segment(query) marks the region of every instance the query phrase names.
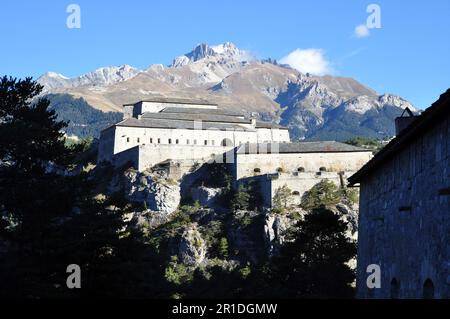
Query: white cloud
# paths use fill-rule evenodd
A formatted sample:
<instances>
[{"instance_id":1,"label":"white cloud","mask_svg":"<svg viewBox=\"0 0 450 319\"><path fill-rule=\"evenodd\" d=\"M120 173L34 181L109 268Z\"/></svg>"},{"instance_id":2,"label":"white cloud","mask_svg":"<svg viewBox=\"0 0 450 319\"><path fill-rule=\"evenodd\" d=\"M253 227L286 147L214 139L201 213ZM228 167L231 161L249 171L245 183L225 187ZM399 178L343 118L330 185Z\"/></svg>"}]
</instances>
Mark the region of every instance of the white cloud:
<instances>
[{"instance_id":1,"label":"white cloud","mask_svg":"<svg viewBox=\"0 0 450 319\"><path fill-rule=\"evenodd\" d=\"M296 49L280 60L281 64L287 64L294 68L303 73L310 73L316 75L323 75L332 73L330 65L326 58L323 50L311 48L312 49Z\"/></svg>"},{"instance_id":2,"label":"white cloud","mask_svg":"<svg viewBox=\"0 0 450 319\"><path fill-rule=\"evenodd\" d=\"M367 37L370 35L370 31L365 24L361 24L361 25L356 26L354 30L354 36L358 38L362 38Z\"/></svg>"}]
</instances>

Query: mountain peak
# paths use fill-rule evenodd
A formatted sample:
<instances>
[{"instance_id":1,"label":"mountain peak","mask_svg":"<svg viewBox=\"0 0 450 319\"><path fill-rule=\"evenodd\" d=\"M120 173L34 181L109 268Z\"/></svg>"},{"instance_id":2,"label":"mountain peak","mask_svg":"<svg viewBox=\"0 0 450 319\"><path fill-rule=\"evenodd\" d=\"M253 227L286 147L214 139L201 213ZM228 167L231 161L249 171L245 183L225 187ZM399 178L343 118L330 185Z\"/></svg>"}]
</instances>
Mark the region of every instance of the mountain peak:
<instances>
[{"instance_id":1,"label":"mountain peak","mask_svg":"<svg viewBox=\"0 0 450 319\"><path fill-rule=\"evenodd\" d=\"M194 62L207 57L209 56L213 56L217 53L207 44L204 43L197 45L192 51L184 55Z\"/></svg>"},{"instance_id":2,"label":"mountain peak","mask_svg":"<svg viewBox=\"0 0 450 319\"><path fill-rule=\"evenodd\" d=\"M58 79L62 79L66 80L69 79L69 78L59 73L53 72L50 71L41 76L43 77L54 78Z\"/></svg>"},{"instance_id":3,"label":"mountain peak","mask_svg":"<svg viewBox=\"0 0 450 319\"><path fill-rule=\"evenodd\" d=\"M209 45L205 43L201 43L194 47L192 51L174 59L171 67L181 67L185 65L193 63L205 59L223 59L226 61L249 62L254 61L255 57L247 51L239 49L236 45L230 42L226 42L218 45Z\"/></svg>"}]
</instances>

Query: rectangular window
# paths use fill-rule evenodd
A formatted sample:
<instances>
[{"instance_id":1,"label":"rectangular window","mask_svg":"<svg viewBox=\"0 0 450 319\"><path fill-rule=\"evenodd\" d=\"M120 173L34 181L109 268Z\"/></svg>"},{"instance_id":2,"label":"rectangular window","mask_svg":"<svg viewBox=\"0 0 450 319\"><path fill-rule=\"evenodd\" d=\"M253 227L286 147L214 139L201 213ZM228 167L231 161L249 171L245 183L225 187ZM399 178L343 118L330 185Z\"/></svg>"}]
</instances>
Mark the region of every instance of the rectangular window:
<instances>
[{"instance_id":1,"label":"rectangular window","mask_svg":"<svg viewBox=\"0 0 450 319\"><path fill-rule=\"evenodd\" d=\"M176 144L179 144L179 140L177 138L176 140Z\"/></svg>"},{"instance_id":2,"label":"rectangular window","mask_svg":"<svg viewBox=\"0 0 450 319\"><path fill-rule=\"evenodd\" d=\"M128 142L130 142L130 138L128 136L126 140Z\"/></svg>"},{"instance_id":3,"label":"rectangular window","mask_svg":"<svg viewBox=\"0 0 450 319\"><path fill-rule=\"evenodd\" d=\"M168 144L172 144L172 139L168 139Z\"/></svg>"},{"instance_id":4,"label":"rectangular window","mask_svg":"<svg viewBox=\"0 0 450 319\"><path fill-rule=\"evenodd\" d=\"M187 138L186 144L189 145L190 144L190 140L188 139Z\"/></svg>"},{"instance_id":5,"label":"rectangular window","mask_svg":"<svg viewBox=\"0 0 450 319\"><path fill-rule=\"evenodd\" d=\"M150 138L150 143L153 143L153 138Z\"/></svg>"},{"instance_id":6,"label":"rectangular window","mask_svg":"<svg viewBox=\"0 0 450 319\"><path fill-rule=\"evenodd\" d=\"M157 140L158 145L159 144L161 143L161 139L159 137Z\"/></svg>"},{"instance_id":7,"label":"rectangular window","mask_svg":"<svg viewBox=\"0 0 450 319\"><path fill-rule=\"evenodd\" d=\"M204 140L204 145L208 145L208 141L206 140Z\"/></svg>"},{"instance_id":8,"label":"rectangular window","mask_svg":"<svg viewBox=\"0 0 450 319\"><path fill-rule=\"evenodd\" d=\"M140 138L137 138L137 143L140 143Z\"/></svg>"},{"instance_id":9,"label":"rectangular window","mask_svg":"<svg viewBox=\"0 0 450 319\"><path fill-rule=\"evenodd\" d=\"M197 140L195 138L194 140L194 145L198 144L197 143Z\"/></svg>"}]
</instances>

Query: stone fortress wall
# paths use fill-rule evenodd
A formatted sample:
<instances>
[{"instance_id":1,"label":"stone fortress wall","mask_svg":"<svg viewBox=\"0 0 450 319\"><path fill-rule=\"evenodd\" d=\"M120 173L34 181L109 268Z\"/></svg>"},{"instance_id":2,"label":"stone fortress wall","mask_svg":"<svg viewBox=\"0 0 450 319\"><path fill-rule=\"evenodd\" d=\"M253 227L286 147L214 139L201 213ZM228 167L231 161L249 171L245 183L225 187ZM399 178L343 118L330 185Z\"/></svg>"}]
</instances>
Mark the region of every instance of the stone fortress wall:
<instances>
[{"instance_id":1,"label":"stone fortress wall","mask_svg":"<svg viewBox=\"0 0 450 319\"><path fill-rule=\"evenodd\" d=\"M450 298L450 119L446 119L396 153L394 157L378 168L377 173L367 177L361 185L360 192L359 247L358 255L357 294L358 298L390 298L394 295L399 298L422 298L427 280L432 284L435 298ZM381 289L368 289L366 282L367 276L366 267L372 264L380 265L381 272Z\"/></svg>"},{"instance_id":2,"label":"stone fortress wall","mask_svg":"<svg viewBox=\"0 0 450 319\"><path fill-rule=\"evenodd\" d=\"M322 168L328 172L355 172L365 164L372 156L371 151L365 152L337 152L319 153L292 153L242 154L237 154L236 158L235 171L236 179L251 177L256 175L267 174L278 172L287 173L292 173L304 172L316 174Z\"/></svg>"},{"instance_id":3,"label":"stone fortress wall","mask_svg":"<svg viewBox=\"0 0 450 319\"><path fill-rule=\"evenodd\" d=\"M248 182L252 181L256 181L262 191L263 198L265 206L271 206L273 197L279 188L286 186L293 192L293 204L299 204L303 195L314 186L322 180L327 179L339 186L343 186L347 184L347 178L352 175L368 161L372 156L371 151L362 152L325 153L265 154L237 154L234 166L234 171L235 179Z\"/></svg>"}]
</instances>

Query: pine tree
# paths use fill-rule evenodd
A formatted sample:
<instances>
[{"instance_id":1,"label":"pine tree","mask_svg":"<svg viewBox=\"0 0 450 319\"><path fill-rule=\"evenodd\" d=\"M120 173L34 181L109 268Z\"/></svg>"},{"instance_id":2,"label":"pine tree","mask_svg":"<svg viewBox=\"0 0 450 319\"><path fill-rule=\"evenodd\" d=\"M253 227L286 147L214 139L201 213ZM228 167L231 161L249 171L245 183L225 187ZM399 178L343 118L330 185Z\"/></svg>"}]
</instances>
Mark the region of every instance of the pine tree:
<instances>
[{"instance_id":1,"label":"pine tree","mask_svg":"<svg viewBox=\"0 0 450 319\"><path fill-rule=\"evenodd\" d=\"M305 219L299 222L297 231L293 235L293 241L288 243L281 249L280 256L274 260L271 271L275 285L279 285L285 296L311 298L315 297L320 298L349 298L353 296L353 289L350 284L354 281L354 271L346 264L356 255L356 244L346 237L347 223L340 220L338 215L323 207L314 210L305 216Z\"/></svg>"}]
</instances>

